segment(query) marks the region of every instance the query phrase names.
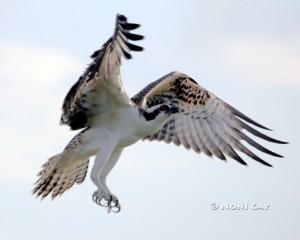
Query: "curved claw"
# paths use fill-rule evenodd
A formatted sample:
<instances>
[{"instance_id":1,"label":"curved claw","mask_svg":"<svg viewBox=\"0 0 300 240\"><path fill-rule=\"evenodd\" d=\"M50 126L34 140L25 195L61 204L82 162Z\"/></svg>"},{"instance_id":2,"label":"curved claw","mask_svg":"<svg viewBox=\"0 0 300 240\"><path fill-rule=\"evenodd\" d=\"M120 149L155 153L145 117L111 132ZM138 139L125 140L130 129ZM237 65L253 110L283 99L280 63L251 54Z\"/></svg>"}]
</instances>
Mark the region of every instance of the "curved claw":
<instances>
[{"instance_id":1,"label":"curved claw","mask_svg":"<svg viewBox=\"0 0 300 240\"><path fill-rule=\"evenodd\" d=\"M113 206L111 207L115 207L118 206L119 202L118 199L115 199L111 202L114 204L110 204Z\"/></svg>"},{"instance_id":2,"label":"curved claw","mask_svg":"<svg viewBox=\"0 0 300 240\"><path fill-rule=\"evenodd\" d=\"M121 206L119 205L115 205L113 206L111 205L107 207L107 209L108 213L112 212L116 213L120 212L121 208Z\"/></svg>"},{"instance_id":3,"label":"curved claw","mask_svg":"<svg viewBox=\"0 0 300 240\"><path fill-rule=\"evenodd\" d=\"M119 205L119 200L114 196L113 195L109 195L109 197L106 197L102 191L101 196L98 191L95 191L92 196L93 201L98 205L102 207L106 207L109 214L111 212L117 213L120 212L121 208L120 203Z\"/></svg>"},{"instance_id":4,"label":"curved claw","mask_svg":"<svg viewBox=\"0 0 300 240\"><path fill-rule=\"evenodd\" d=\"M96 203L98 202L98 195L97 194L99 193L95 192L94 192L92 196L92 200Z\"/></svg>"},{"instance_id":5,"label":"curved claw","mask_svg":"<svg viewBox=\"0 0 300 240\"><path fill-rule=\"evenodd\" d=\"M98 205L102 207L108 207L109 205L109 201L108 201L103 198L101 199L100 200Z\"/></svg>"},{"instance_id":6,"label":"curved claw","mask_svg":"<svg viewBox=\"0 0 300 240\"><path fill-rule=\"evenodd\" d=\"M112 212L117 213L121 211L121 206L119 205L115 206L114 205L111 209Z\"/></svg>"},{"instance_id":7,"label":"curved claw","mask_svg":"<svg viewBox=\"0 0 300 240\"><path fill-rule=\"evenodd\" d=\"M114 197L110 203L109 209L109 213L111 211L115 213L116 213L120 212L121 208L120 203L119 205L119 201L118 199Z\"/></svg>"},{"instance_id":8,"label":"curved claw","mask_svg":"<svg viewBox=\"0 0 300 240\"><path fill-rule=\"evenodd\" d=\"M103 194L102 193L100 198L99 195L98 191L95 191L92 196L93 201L100 206L104 207L108 207L109 205L109 201L104 198Z\"/></svg>"}]
</instances>

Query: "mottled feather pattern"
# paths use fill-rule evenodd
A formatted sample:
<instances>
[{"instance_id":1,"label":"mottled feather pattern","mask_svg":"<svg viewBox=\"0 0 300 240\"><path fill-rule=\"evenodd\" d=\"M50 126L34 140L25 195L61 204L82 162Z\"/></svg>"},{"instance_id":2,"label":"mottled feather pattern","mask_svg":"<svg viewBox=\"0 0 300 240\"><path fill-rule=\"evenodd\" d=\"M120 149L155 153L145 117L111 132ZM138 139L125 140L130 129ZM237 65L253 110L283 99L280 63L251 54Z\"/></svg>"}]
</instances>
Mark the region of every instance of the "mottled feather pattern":
<instances>
[{"instance_id":1,"label":"mottled feather pattern","mask_svg":"<svg viewBox=\"0 0 300 240\"><path fill-rule=\"evenodd\" d=\"M171 103L179 109L179 113L175 114L160 130L153 134L143 139L163 141L168 143L172 142L176 145L182 145L187 149L192 149L197 153L204 153L209 156L215 156L222 160L226 160L226 156L234 159L244 165L248 164L240 157L236 151L242 152L257 161L267 166L272 166L259 157L244 145L242 141L244 141L258 150L273 156L282 157L281 155L275 153L256 142L243 132L246 131L265 140L277 143L286 143L281 141L274 139L256 130L246 123L247 122L259 128L269 129L251 119L228 104L224 102L208 91L200 86L197 82L188 76L179 72L173 72L150 84L131 99L135 102L140 105L144 104L148 107L164 103Z\"/></svg>"},{"instance_id":2,"label":"mottled feather pattern","mask_svg":"<svg viewBox=\"0 0 300 240\"><path fill-rule=\"evenodd\" d=\"M199 85L191 78L185 75L181 75L183 76L178 76L175 80L171 82L171 86L170 91L175 92L176 96L176 98L184 103L190 104L193 105L205 105L207 101L210 97L209 93L203 88L199 87Z\"/></svg>"},{"instance_id":3,"label":"mottled feather pattern","mask_svg":"<svg viewBox=\"0 0 300 240\"><path fill-rule=\"evenodd\" d=\"M82 183L86 176L88 168L89 162L89 158L85 159L77 159L75 154L79 151L84 139L83 134L90 128L86 128L76 135L68 144L65 148L63 152L52 157L43 165L41 170L38 174L39 177L35 184L34 188L33 193L44 198L51 194L51 197L54 198L59 195L60 195L68 189L75 183Z\"/></svg>"},{"instance_id":4,"label":"mottled feather pattern","mask_svg":"<svg viewBox=\"0 0 300 240\"><path fill-rule=\"evenodd\" d=\"M61 167L57 167L63 156L63 154L58 154L47 161L38 175L39 179L35 182L35 187L32 193L43 198L47 197L50 194L52 198L54 198L62 194L67 190L72 187L74 183L79 184L83 182L86 176L88 168L89 163L89 159L83 160Z\"/></svg>"},{"instance_id":5,"label":"mottled feather pattern","mask_svg":"<svg viewBox=\"0 0 300 240\"><path fill-rule=\"evenodd\" d=\"M143 39L143 36L129 32L139 27L139 24L128 23L126 17L122 15L117 15L115 28L113 36L108 39L103 45L101 49L95 51L91 56L93 60L88 66L84 73L80 77L78 81L72 86L65 98L62 109L61 123L69 125L73 131L79 129L89 126L89 118L99 113L99 109L93 105L94 100L101 94L101 85L104 81L109 79L111 82L116 81L117 88L121 85L119 77L120 71L121 57L123 56L128 59L132 57L130 53L132 51L142 51L143 48L129 42L130 41L137 41Z\"/></svg>"},{"instance_id":6,"label":"mottled feather pattern","mask_svg":"<svg viewBox=\"0 0 300 240\"><path fill-rule=\"evenodd\" d=\"M70 126L72 130L83 129L67 145L62 152L52 157L42 166L32 193L43 199L49 195L53 199L61 195L75 184L81 184L86 177L88 169L90 157L97 155L91 173L91 179L98 189L93 194L92 201L101 206L105 206L109 212L113 211L117 212L121 210L118 198L111 192L106 183L106 178L118 160L123 148L133 144L140 139L170 143L190 149L197 153L203 153L211 157L215 156L225 162L228 157L243 165L248 165L237 153L241 152L258 162L267 166L272 166L257 155L256 150L278 158L282 156L266 148L251 138L254 136L267 141L281 144L286 143L270 137L256 129L270 130L223 101L201 86L192 77L180 72L172 72L151 83L130 99L123 86L121 78L120 69L122 58L131 59L133 51L143 51L142 47L132 43L143 39L143 35L132 33L141 25L128 22L125 16L118 14L116 18L114 33L102 46L91 55L92 61L78 80L71 88L65 97L62 109L61 123ZM255 151L248 149L249 144Z\"/></svg>"},{"instance_id":7,"label":"mottled feather pattern","mask_svg":"<svg viewBox=\"0 0 300 240\"><path fill-rule=\"evenodd\" d=\"M143 100L147 93L148 93L156 86L165 79L166 76L163 77L149 84L134 96L130 99L137 105L141 105ZM151 98L152 102L154 99L152 100Z\"/></svg>"},{"instance_id":8,"label":"mottled feather pattern","mask_svg":"<svg viewBox=\"0 0 300 240\"><path fill-rule=\"evenodd\" d=\"M86 131L90 129L88 126L87 128L86 128L74 136L71 140L67 145L64 150L64 152L67 152L75 148L80 144L81 144L82 140L81 141L82 136Z\"/></svg>"}]
</instances>

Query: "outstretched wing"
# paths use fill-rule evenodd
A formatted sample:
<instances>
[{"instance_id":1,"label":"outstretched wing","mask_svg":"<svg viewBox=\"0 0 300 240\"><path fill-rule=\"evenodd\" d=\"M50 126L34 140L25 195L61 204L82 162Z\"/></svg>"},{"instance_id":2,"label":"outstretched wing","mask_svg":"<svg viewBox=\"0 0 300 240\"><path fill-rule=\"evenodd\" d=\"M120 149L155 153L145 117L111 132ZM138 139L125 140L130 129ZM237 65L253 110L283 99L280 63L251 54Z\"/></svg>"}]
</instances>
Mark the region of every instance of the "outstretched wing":
<instances>
[{"instance_id":1,"label":"outstretched wing","mask_svg":"<svg viewBox=\"0 0 300 240\"><path fill-rule=\"evenodd\" d=\"M143 39L143 36L131 33L131 31L139 27L139 24L132 23L128 23L126 17L122 15L117 15L115 30L113 36L109 38L102 48L94 52L91 56L93 60L79 79L71 88L65 98L62 109L61 123L69 125L74 130L86 127L91 125L91 118L106 111L108 107L112 107L115 105L125 105L130 104L130 100L123 87L120 77L120 73L121 57L123 56L129 60L131 57L130 51L143 51L142 47L130 43L129 40L135 41Z\"/></svg>"},{"instance_id":2,"label":"outstretched wing","mask_svg":"<svg viewBox=\"0 0 300 240\"><path fill-rule=\"evenodd\" d=\"M51 194L52 199L63 194L67 190L71 188L75 183L79 184L83 182L86 176L88 168L89 163L89 159L85 154L86 135L88 131L89 133L89 128L86 128L76 135L68 144L65 148L63 152L57 154L52 157L43 165L41 170L38 174L38 179L35 183L35 186L32 193L39 197L44 198ZM79 155L79 150L83 156Z\"/></svg>"},{"instance_id":3,"label":"outstretched wing","mask_svg":"<svg viewBox=\"0 0 300 240\"><path fill-rule=\"evenodd\" d=\"M244 165L248 164L237 154L236 150L244 153L253 159L267 166L272 166L263 160L250 150L243 144L242 140L257 149L263 152L276 157L283 157L275 153L262 146L245 134L243 130L265 140L275 143L286 143L281 141L274 139L254 129L251 125L267 130L269 129L254 121L197 84L197 82L185 74L178 72L173 72L150 84L140 92L133 97L132 101L144 108L163 103L170 103L174 106L178 107L179 112L173 115L169 121L158 131L152 135L146 137L145 139L152 141L152 140L163 141L167 143L171 142L177 145L182 145L187 149L191 148L197 153L203 152L209 156L216 156L225 161L227 155Z\"/></svg>"},{"instance_id":4,"label":"outstretched wing","mask_svg":"<svg viewBox=\"0 0 300 240\"><path fill-rule=\"evenodd\" d=\"M56 155L52 157L42 166L42 170L38 174L38 179L35 184L35 186L32 193L38 197L45 198L50 194L53 199L63 194L67 190L71 188L75 183L79 184L83 182L86 176L88 168L89 162L89 158L81 161L72 161L68 162L63 160L63 153Z\"/></svg>"}]
</instances>

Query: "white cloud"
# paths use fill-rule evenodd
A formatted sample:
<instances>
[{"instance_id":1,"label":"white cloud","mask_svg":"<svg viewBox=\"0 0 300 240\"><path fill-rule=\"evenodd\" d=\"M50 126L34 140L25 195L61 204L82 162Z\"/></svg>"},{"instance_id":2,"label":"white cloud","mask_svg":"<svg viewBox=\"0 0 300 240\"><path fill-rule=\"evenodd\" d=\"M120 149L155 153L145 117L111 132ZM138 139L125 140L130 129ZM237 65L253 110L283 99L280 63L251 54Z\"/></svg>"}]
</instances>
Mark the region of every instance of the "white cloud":
<instances>
[{"instance_id":1,"label":"white cloud","mask_svg":"<svg viewBox=\"0 0 300 240\"><path fill-rule=\"evenodd\" d=\"M224 62L230 69L230 71L234 70L239 74L241 74L243 79L263 81L294 86L300 84L300 45L299 41L274 42L270 41L259 42L247 41L241 41L230 45L224 48Z\"/></svg>"},{"instance_id":2,"label":"white cloud","mask_svg":"<svg viewBox=\"0 0 300 240\"><path fill-rule=\"evenodd\" d=\"M11 80L21 82L25 81L31 83L37 84L38 83L42 84L48 82L58 81L68 76L72 70L76 69L80 64L78 60L68 54L57 51L59 50L50 49L46 49L38 47L27 46L19 44L4 43L0 43L0 70L1 78L5 79L7 78Z\"/></svg>"},{"instance_id":3,"label":"white cloud","mask_svg":"<svg viewBox=\"0 0 300 240\"><path fill-rule=\"evenodd\" d=\"M0 43L0 102L1 100L0 110L2 114L0 130L1 134L0 143L1 147L0 174L0 179L32 179L35 175L34 171L45 161L45 154L53 155L57 145L63 141L68 134L67 128L59 129L58 124L60 109L65 92L64 86L67 82L68 78L75 78L74 83L77 79L78 70L82 64L78 59L73 57L66 53L60 52L56 50L15 44Z\"/></svg>"}]
</instances>

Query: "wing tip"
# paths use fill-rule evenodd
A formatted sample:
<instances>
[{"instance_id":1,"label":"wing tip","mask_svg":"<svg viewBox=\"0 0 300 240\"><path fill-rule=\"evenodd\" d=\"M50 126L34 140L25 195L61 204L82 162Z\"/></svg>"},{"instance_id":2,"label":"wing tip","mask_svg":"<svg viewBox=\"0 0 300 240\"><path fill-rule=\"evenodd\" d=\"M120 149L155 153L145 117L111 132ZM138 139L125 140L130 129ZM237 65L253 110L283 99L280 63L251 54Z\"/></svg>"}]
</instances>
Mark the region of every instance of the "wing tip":
<instances>
[{"instance_id":1,"label":"wing tip","mask_svg":"<svg viewBox=\"0 0 300 240\"><path fill-rule=\"evenodd\" d=\"M142 25L135 23L128 23L128 18L123 14L119 14L119 12L116 16L116 24L119 25L119 24L121 25L123 29L130 30L134 30L140 27Z\"/></svg>"},{"instance_id":2,"label":"wing tip","mask_svg":"<svg viewBox=\"0 0 300 240\"><path fill-rule=\"evenodd\" d=\"M119 21L127 21L127 17L123 14L118 13L117 12L116 17Z\"/></svg>"},{"instance_id":3,"label":"wing tip","mask_svg":"<svg viewBox=\"0 0 300 240\"><path fill-rule=\"evenodd\" d=\"M290 142L285 141L277 140L277 143L280 144L290 144Z\"/></svg>"},{"instance_id":4,"label":"wing tip","mask_svg":"<svg viewBox=\"0 0 300 240\"><path fill-rule=\"evenodd\" d=\"M145 49L142 47L131 43L130 40L134 41L138 41L144 39L144 36L132 33L131 34L131 30L134 30L141 26L139 25L141 24L133 23L129 23L126 16L118 13L116 16L116 22L115 31L112 37L114 41L120 41L122 41L118 44L122 51L123 55L126 59L131 59L131 54L130 56L129 51L142 51Z\"/></svg>"},{"instance_id":5,"label":"wing tip","mask_svg":"<svg viewBox=\"0 0 300 240\"><path fill-rule=\"evenodd\" d=\"M274 168L272 167L274 166L265 161L261 162L260 163L262 164L268 167Z\"/></svg>"},{"instance_id":6,"label":"wing tip","mask_svg":"<svg viewBox=\"0 0 300 240\"><path fill-rule=\"evenodd\" d=\"M247 122L253 124L253 125L258 127L269 131L273 131L273 130L255 121L238 110L229 104L222 100L218 98L220 101L224 103L224 104L233 114Z\"/></svg>"}]
</instances>

